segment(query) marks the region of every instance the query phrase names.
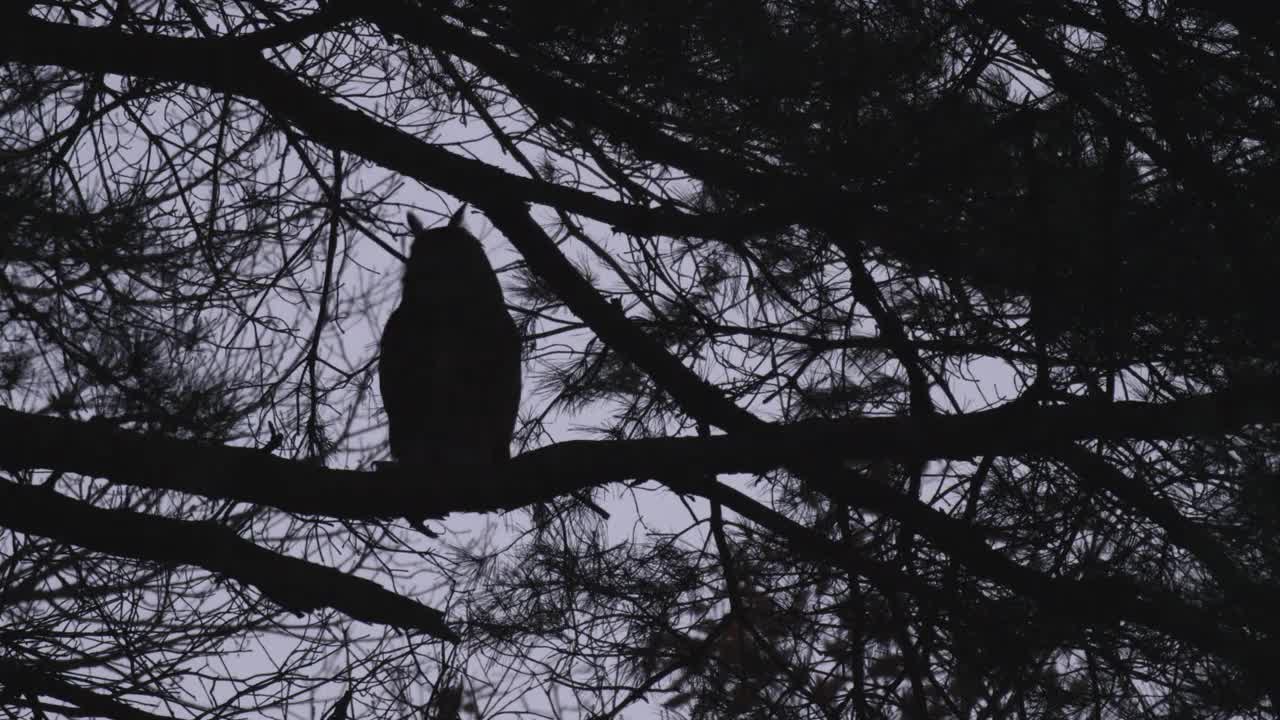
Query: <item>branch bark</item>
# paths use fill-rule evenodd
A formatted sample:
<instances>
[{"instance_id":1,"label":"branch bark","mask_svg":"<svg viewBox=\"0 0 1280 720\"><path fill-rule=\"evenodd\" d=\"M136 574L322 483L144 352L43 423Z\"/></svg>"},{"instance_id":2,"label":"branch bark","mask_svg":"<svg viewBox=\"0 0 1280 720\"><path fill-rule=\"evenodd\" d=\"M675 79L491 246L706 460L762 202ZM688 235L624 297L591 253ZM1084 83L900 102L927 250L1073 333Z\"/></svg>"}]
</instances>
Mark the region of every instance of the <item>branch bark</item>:
<instances>
[{"instance_id":1,"label":"branch bark","mask_svg":"<svg viewBox=\"0 0 1280 720\"><path fill-rule=\"evenodd\" d=\"M460 638L446 626L442 612L385 589L371 581L346 574L336 569L278 554L257 545L216 524L177 520L125 510L104 510L55 493L50 489L0 481L0 524L14 531L50 538L96 552L152 562L198 566L254 587L288 610L300 614L329 606L360 620L424 632L438 638L456 642Z\"/></svg>"},{"instance_id":2,"label":"branch bark","mask_svg":"<svg viewBox=\"0 0 1280 720\"><path fill-rule=\"evenodd\" d=\"M81 687L58 676L0 657L0 683L8 693L23 692L31 696L47 696L74 705L86 714L116 720L173 720L173 716L157 714L145 711L113 698ZM62 716L70 716L69 712Z\"/></svg>"},{"instance_id":3,"label":"branch bark","mask_svg":"<svg viewBox=\"0 0 1280 720\"><path fill-rule=\"evenodd\" d=\"M36 415L0 408L0 466L13 470L50 469L108 478L115 482L272 506L291 512L351 519L394 518L410 513L439 518L452 512L489 512L510 510L611 482L767 471L800 461L970 459L981 455L1058 457L1065 445L1078 440L1155 440L1230 432L1248 424L1280 421L1280 382L1242 387L1168 403L1087 403L1054 407L1008 406L960 416L862 418L781 425L760 422L756 428L728 435L612 441L567 441L528 452L500 468L466 475L445 473L426 479L389 472L372 473L321 468L276 457L257 449L212 445L121 430L105 424Z\"/></svg>"},{"instance_id":4,"label":"branch bark","mask_svg":"<svg viewBox=\"0 0 1280 720\"><path fill-rule=\"evenodd\" d=\"M663 234L707 236L740 235L761 225L757 216L697 216L618 203L586 192L513 175L481 161L464 158L343 105L261 57L257 44L236 38L200 39L129 35L114 30L63 25L29 17L8 19L0 28L0 60L33 64L47 64L87 72L102 72L180 82L258 102L267 111L294 124L318 142L353 153L470 202L477 197L493 194L515 202L545 204L600 220L616 229L642 235Z\"/></svg>"}]
</instances>

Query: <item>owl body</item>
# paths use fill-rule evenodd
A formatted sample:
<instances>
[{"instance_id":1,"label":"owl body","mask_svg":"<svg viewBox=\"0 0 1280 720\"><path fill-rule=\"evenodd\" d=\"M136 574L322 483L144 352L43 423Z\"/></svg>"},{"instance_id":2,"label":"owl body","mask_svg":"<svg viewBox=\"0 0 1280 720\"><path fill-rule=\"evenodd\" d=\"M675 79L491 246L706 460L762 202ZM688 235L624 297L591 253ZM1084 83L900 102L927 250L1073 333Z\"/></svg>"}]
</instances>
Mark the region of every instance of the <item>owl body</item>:
<instances>
[{"instance_id":1,"label":"owl body","mask_svg":"<svg viewBox=\"0 0 1280 720\"><path fill-rule=\"evenodd\" d=\"M381 340L380 387L388 420L391 455L403 466L490 465L507 460L521 392L521 342L519 333L505 308L501 286L478 240L457 223L460 212L447 227L427 230L411 214L408 219L415 236L404 275L401 302L388 321Z\"/></svg>"}]
</instances>

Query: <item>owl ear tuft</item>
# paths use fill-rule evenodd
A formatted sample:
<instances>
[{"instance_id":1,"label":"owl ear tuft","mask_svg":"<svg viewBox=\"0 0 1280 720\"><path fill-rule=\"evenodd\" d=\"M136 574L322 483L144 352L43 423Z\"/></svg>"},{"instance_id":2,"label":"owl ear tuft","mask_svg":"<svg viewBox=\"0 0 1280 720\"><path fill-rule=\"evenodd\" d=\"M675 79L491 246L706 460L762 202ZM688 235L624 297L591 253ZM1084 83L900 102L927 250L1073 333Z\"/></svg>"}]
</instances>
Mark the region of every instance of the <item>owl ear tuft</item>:
<instances>
[{"instance_id":1,"label":"owl ear tuft","mask_svg":"<svg viewBox=\"0 0 1280 720\"><path fill-rule=\"evenodd\" d=\"M407 212L407 221L412 232L416 235L423 233L425 229L420 220L413 212Z\"/></svg>"},{"instance_id":2,"label":"owl ear tuft","mask_svg":"<svg viewBox=\"0 0 1280 720\"><path fill-rule=\"evenodd\" d=\"M448 228L460 228L464 227L464 214L467 209L467 205L465 202L451 217L448 224Z\"/></svg>"}]
</instances>

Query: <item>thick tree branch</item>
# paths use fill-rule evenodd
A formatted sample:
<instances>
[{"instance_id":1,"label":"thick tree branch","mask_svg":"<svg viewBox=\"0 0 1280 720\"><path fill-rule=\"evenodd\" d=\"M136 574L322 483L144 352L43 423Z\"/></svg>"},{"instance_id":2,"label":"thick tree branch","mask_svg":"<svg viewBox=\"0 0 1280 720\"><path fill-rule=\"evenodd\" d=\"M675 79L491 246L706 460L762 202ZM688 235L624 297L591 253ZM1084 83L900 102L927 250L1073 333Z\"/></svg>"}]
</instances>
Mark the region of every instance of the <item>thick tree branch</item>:
<instances>
[{"instance_id":1,"label":"thick tree branch","mask_svg":"<svg viewBox=\"0 0 1280 720\"><path fill-rule=\"evenodd\" d=\"M608 482L731 473L760 473L805 460L970 459L979 456L1059 455L1064 445L1078 440L1161 440L1193 435L1220 435L1248 424L1280 421L1280 382L1239 388L1162 404L1127 402L1046 407L1011 406L960 416L865 418L780 425L761 423L756 429L730 435L613 441L568 441L525 453L495 472L423 479L390 472L375 473L325 469L279 458L255 449L219 446L121 430L100 422L83 422L0 409L0 466L12 469L56 469L141 486L272 506L292 512L354 519L391 518L410 513L437 517L453 512L488 512L514 509Z\"/></svg>"},{"instance_id":2,"label":"thick tree branch","mask_svg":"<svg viewBox=\"0 0 1280 720\"><path fill-rule=\"evenodd\" d=\"M716 388L698 377L659 343L643 333L627 318L622 309L607 302L564 256L542 228L530 217L528 209L495 193L476 196L474 202L519 251L533 270L551 286L572 312L588 324L609 347L619 352L654 379L688 415L704 423L728 430L739 430L762 426L762 421L733 403Z\"/></svg>"},{"instance_id":3,"label":"thick tree branch","mask_svg":"<svg viewBox=\"0 0 1280 720\"><path fill-rule=\"evenodd\" d=\"M444 613L385 589L371 581L346 574L339 570L270 552L218 525L165 518L131 511L100 509L58 494L49 489L0 481L0 525L18 532L42 536L97 552L147 561L198 566L255 587L283 607L298 614L329 606L356 619L424 632L435 637L457 642L458 638L444 622Z\"/></svg>"},{"instance_id":4,"label":"thick tree branch","mask_svg":"<svg viewBox=\"0 0 1280 720\"><path fill-rule=\"evenodd\" d=\"M262 58L253 46L235 38L209 40L130 35L106 29L76 27L25 17L0 24L0 60L51 65L88 72L103 72L181 82L259 102L268 111L291 122L317 142L347 151L469 201L485 195L500 196L510 201L540 203L592 217L621 230L643 235L658 234L711 236L740 235L760 226L761 220L753 216L723 217L697 216L622 204L585 192L511 174L483 162L461 157L341 104Z\"/></svg>"},{"instance_id":5,"label":"thick tree branch","mask_svg":"<svg viewBox=\"0 0 1280 720\"><path fill-rule=\"evenodd\" d=\"M10 660L0 658L0 685L10 692L22 692L32 696L50 697L73 705L89 715L117 720L173 720L172 716L154 714L134 707L111 697L83 688L56 676Z\"/></svg>"},{"instance_id":6,"label":"thick tree branch","mask_svg":"<svg viewBox=\"0 0 1280 720\"><path fill-rule=\"evenodd\" d=\"M733 187L757 199L776 198L781 188L797 183L808 183L805 178L787 176L773 168L762 165L754 169L744 167L741 159L697 146L661 131L657 119L643 115L644 109L637 107L619 107L588 87L576 86L549 74L528 59L500 49L491 41L441 19L437 13L401 2L379 0L363 4L360 12L386 32L398 34L410 42L456 55L500 82L524 104L545 117L564 117L579 127L599 129L614 141L632 148L648 160L685 171L707 182ZM852 207L870 207L872 202L847 194L836 204L846 210ZM814 203L832 199L824 188ZM804 215L791 205L789 209L793 221Z\"/></svg>"}]
</instances>

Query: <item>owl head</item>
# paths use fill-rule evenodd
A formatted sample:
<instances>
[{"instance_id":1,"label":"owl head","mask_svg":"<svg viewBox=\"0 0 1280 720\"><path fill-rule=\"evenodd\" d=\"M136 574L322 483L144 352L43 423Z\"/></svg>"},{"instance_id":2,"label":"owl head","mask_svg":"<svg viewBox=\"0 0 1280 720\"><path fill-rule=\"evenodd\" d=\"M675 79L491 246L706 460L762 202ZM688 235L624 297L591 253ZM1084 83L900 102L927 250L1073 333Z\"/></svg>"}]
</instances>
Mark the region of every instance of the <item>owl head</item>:
<instances>
[{"instance_id":1,"label":"owl head","mask_svg":"<svg viewBox=\"0 0 1280 720\"><path fill-rule=\"evenodd\" d=\"M462 219L466 209L465 204L455 212L444 227L426 228L415 214L409 212L407 220L414 237L403 277L403 296L419 301L426 300L439 304L454 302L475 302L477 297L500 297L501 290L481 243L465 229Z\"/></svg>"},{"instance_id":2,"label":"owl head","mask_svg":"<svg viewBox=\"0 0 1280 720\"><path fill-rule=\"evenodd\" d=\"M461 230L465 232L464 217L467 206L464 202L454 213L445 227L429 229L424 226L419 218L412 212L407 212L407 220L415 239L414 248L418 246L418 241L435 233L452 230Z\"/></svg>"},{"instance_id":3,"label":"owl head","mask_svg":"<svg viewBox=\"0 0 1280 720\"><path fill-rule=\"evenodd\" d=\"M452 265L460 261L473 261L484 256L479 241L466 230L462 219L467 207L464 203L451 217L444 227L426 228L415 214L410 211L407 215L407 221L414 238L409 254L407 272L412 273L422 270L427 266Z\"/></svg>"}]
</instances>

